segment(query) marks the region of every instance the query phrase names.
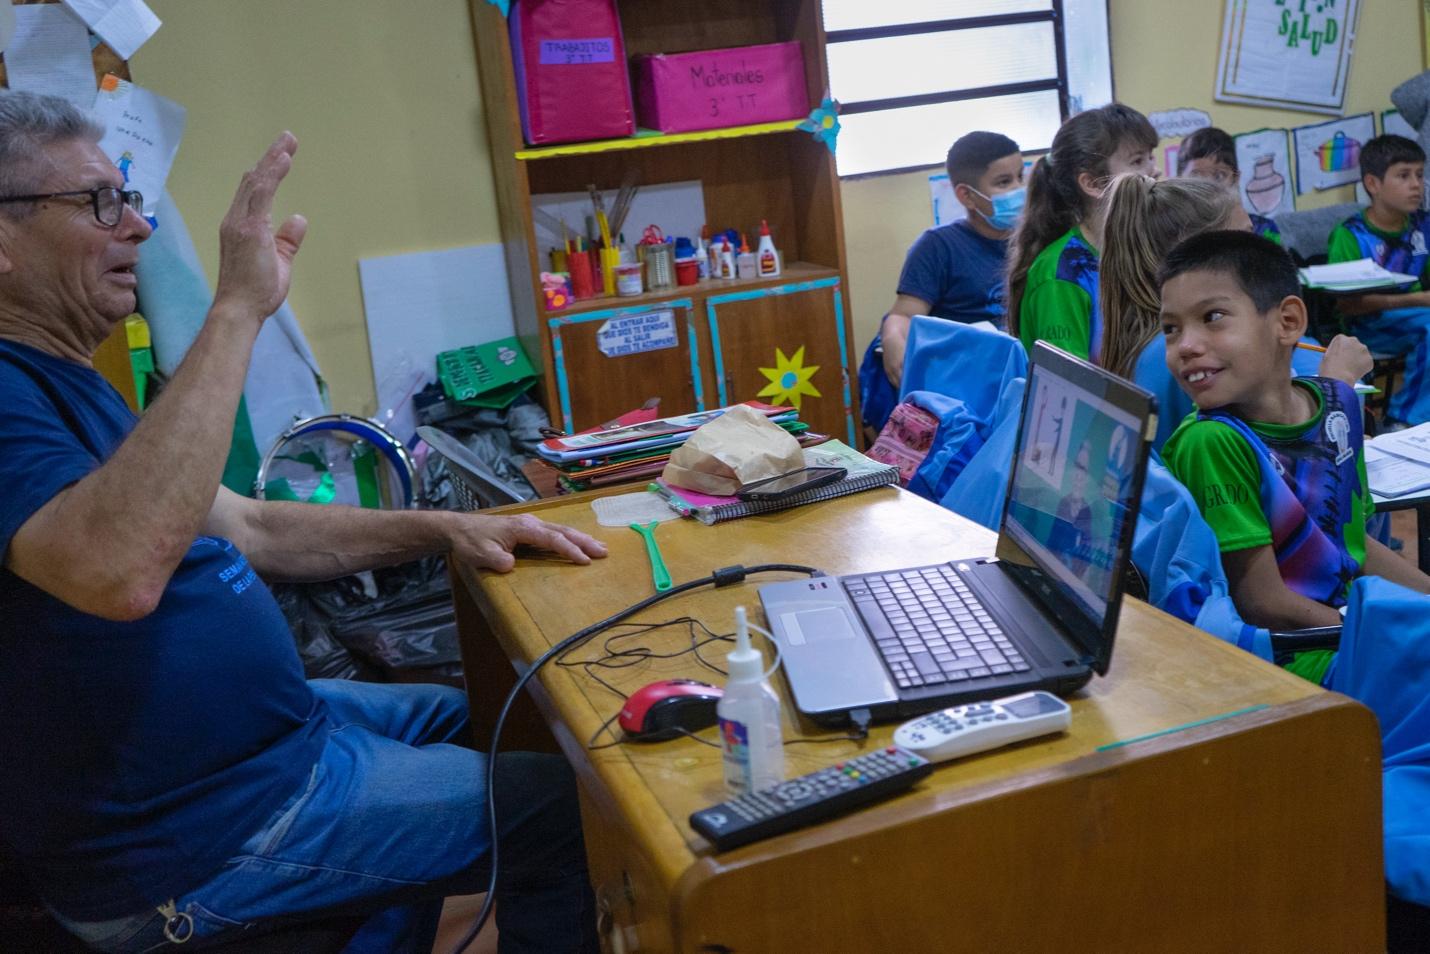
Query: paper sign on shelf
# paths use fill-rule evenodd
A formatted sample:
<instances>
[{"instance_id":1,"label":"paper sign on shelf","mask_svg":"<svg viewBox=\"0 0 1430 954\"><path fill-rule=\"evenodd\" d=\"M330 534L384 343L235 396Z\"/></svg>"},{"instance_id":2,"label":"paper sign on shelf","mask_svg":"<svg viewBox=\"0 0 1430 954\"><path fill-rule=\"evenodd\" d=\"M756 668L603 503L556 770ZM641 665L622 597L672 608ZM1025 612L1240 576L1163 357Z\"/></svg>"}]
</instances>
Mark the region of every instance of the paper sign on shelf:
<instances>
[{"instance_id":1,"label":"paper sign on shelf","mask_svg":"<svg viewBox=\"0 0 1430 954\"><path fill-rule=\"evenodd\" d=\"M677 347L678 341L674 310L664 309L609 319L602 323L597 332L597 347L607 358Z\"/></svg>"}]
</instances>

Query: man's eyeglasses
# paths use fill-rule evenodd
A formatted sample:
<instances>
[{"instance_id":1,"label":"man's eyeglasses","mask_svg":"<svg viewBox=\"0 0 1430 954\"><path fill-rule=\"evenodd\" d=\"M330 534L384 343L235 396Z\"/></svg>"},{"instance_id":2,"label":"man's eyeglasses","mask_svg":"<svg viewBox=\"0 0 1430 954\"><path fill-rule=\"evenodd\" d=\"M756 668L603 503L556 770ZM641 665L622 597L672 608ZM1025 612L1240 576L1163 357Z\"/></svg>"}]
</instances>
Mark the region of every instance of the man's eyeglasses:
<instances>
[{"instance_id":1,"label":"man's eyeglasses","mask_svg":"<svg viewBox=\"0 0 1430 954\"><path fill-rule=\"evenodd\" d=\"M93 212L98 223L103 226L112 228L119 224L126 206L143 216L143 197L140 192L108 187L101 188L7 197L0 197L0 203L10 203L30 201L41 201L54 198L86 196L90 198Z\"/></svg>"}]
</instances>

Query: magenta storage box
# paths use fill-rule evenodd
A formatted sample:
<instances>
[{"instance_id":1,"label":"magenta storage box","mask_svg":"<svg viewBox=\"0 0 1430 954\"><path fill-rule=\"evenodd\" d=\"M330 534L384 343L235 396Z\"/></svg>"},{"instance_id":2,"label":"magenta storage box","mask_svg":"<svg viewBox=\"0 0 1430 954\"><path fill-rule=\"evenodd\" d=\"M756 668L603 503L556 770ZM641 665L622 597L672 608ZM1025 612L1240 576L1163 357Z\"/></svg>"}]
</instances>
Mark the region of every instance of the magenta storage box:
<instances>
[{"instance_id":1,"label":"magenta storage box","mask_svg":"<svg viewBox=\"0 0 1430 954\"><path fill-rule=\"evenodd\" d=\"M638 114L641 125L667 133L702 130L806 117L808 110L808 98L800 43L790 42L681 53L636 56Z\"/></svg>"},{"instance_id":2,"label":"magenta storage box","mask_svg":"<svg viewBox=\"0 0 1430 954\"><path fill-rule=\"evenodd\" d=\"M629 136L635 132L628 67L615 0L517 0L511 6L508 21L523 136L529 145L542 145Z\"/></svg>"}]
</instances>

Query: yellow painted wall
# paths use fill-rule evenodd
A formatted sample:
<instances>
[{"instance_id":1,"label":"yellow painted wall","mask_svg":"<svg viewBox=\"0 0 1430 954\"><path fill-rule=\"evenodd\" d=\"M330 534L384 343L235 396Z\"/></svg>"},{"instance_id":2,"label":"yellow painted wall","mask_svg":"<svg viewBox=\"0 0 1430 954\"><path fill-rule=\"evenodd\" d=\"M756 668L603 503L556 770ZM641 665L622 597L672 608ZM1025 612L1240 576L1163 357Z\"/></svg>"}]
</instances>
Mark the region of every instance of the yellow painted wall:
<instances>
[{"instance_id":1,"label":"yellow painted wall","mask_svg":"<svg viewBox=\"0 0 1430 954\"><path fill-rule=\"evenodd\" d=\"M371 412L373 388L357 269L358 258L499 240L496 208L466 0L347 0L342 4L275 0L148 0L165 25L131 63L136 81L188 106L190 124L169 183L213 280L217 269L216 230L238 177L281 128L292 128L302 143L294 171L280 194L280 212L302 211L312 226L297 268L290 300L331 385L335 410ZM1207 110L1229 132L1315 122L1316 116L1214 103L1211 93L1221 25L1221 4L1204 0L1110 0L1114 71L1119 98L1144 111L1190 106ZM931 221L926 172L845 182L843 195L856 345L862 350L892 296L905 249ZM1388 108L1388 90L1421 68L1419 5L1409 0L1363 0L1347 102L1350 112ZM1350 199L1349 188L1299 199L1302 207Z\"/></svg>"},{"instance_id":2,"label":"yellow painted wall","mask_svg":"<svg viewBox=\"0 0 1430 954\"><path fill-rule=\"evenodd\" d=\"M279 193L279 213L303 212L311 226L296 267L289 299L330 385L335 411L372 412L374 392L357 267L358 258L499 241L499 226L466 0L347 0L337 3L290 0L150 0L164 26L130 62L135 81L187 106L189 125L168 185L190 229L212 283L217 275L217 229L239 178L284 127L301 141L295 167Z\"/></svg>"},{"instance_id":3,"label":"yellow painted wall","mask_svg":"<svg viewBox=\"0 0 1430 954\"><path fill-rule=\"evenodd\" d=\"M1332 118L1318 115L1214 102L1213 92L1224 5L1210 0L1110 0L1110 23L1116 98L1146 113L1187 106L1207 111L1215 124L1234 134L1266 127L1289 128ZM872 337L883 314L893 300L904 253L920 232L932 224L927 171L844 182L842 189L855 337L861 350ZM1422 69L1420 5L1409 0L1362 0L1346 103L1348 115L1391 108L1389 90ZM1297 197L1297 207L1303 209L1353 200L1352 186Z\"/></svg>"}]
</instances>

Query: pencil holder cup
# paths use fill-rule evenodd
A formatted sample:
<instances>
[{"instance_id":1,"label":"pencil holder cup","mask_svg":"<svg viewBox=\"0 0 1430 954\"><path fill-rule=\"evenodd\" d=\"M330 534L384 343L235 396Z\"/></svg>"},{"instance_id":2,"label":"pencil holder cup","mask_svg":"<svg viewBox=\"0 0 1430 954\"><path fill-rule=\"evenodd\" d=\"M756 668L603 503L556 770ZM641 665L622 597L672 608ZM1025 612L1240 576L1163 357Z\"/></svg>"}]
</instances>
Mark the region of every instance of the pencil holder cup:
<instances>
[{"instance_id":1,"label":"pencil holder cup","mask_svg":"<svg viewBox=\"0 0 1430 954\"><path fill-rule=\"evenodd\" d=\"M578 300L594 298L593 274L590 256L584 252L577 252L569 255L568 259L572 296Z\"/></svg>"},{"instance_id":2,"label":"pencil holder cup","mask_svg":"<svg viewBox=\"0 0 1430 954\"><path fill-rule=\"evenodd\" d=\"M648 288L657 289L672 287L675 283L673 243L666 243L644 245L644 257L646 273L646 284Z\"/></svg>"},{"instance_id":3,"label":"pencil holder cup","mask_svg":"<svg viewBox=\"0 0 1430 954\"><path fill-rule=\"evenodd\" d=\"M620 251L616 248L601 248L600 253L601 271L603 294L607 296L614 296L616 291L615 281L616 277L616 268L620 263Z\"/></svg>"}]
</instances>

